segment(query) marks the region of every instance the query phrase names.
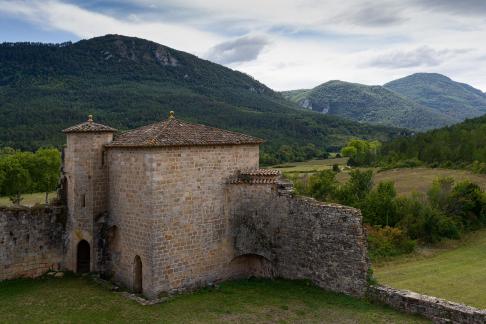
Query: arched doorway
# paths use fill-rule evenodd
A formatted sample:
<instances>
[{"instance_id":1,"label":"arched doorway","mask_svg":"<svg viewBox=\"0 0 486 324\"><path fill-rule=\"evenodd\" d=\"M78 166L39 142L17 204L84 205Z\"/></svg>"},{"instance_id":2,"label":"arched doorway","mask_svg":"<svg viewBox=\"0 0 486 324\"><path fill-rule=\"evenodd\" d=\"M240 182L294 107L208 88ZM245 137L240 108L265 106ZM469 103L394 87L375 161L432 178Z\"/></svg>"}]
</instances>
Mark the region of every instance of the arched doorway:
<instances>
[{"instance_id":1,"label":"arched doorway","mask_svg":"<svg viewBox=\"0 0 486 324\"><path fill-rule=\"evenodd\" d=\"M136 255L134 261L134 268L133 287L133 291L136 293L141 293L143 292L143 288L142 281L143 280L142 273L142 264L140 256Z\"/></svg>"},{"instance_id":2,"label":"arched doorway","mask_svg":"<svg viewBox=\"0 0 486 324\"><path fill-rule=\"evenodd\" d=\"M85 240L81 240L78 244L77 251L77 265L76 269L77 273L85 273L90 272L90 247L89 243Z\"/></svg>"}]
</instances>

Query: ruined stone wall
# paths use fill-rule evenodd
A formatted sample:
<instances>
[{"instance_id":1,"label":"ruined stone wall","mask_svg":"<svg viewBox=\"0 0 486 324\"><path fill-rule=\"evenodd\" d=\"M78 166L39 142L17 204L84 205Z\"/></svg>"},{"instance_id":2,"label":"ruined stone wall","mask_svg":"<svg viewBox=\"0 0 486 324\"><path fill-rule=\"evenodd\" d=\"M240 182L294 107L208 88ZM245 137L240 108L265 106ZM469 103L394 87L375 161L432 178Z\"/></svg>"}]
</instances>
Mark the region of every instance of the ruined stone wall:
<instances>
[{"instance_id":1,"label":"ruined stone wall","mask_svg":"<svg viewBox=\"0 0 486 324\"><path fill-rule=\"evenodd\" d=\"M141 149L109 149L110 171L110 216L113 225L118 227L119 239L119 257L113 261L115 276L129 286L133 284L134 257L138 254L142 260L144 294L149 297L156 297L158 293L194 288L222 278L225 271L233 256L233 243L230 239L229 221L225 209L225 190L228 179L241 169L254 169L258 167L259 155L258 145L202 146Z\"/></svg>"},{"instance_id":2,"label":"ruined stone wall","mask_svg":"<svg viewBox=\"0 0 486 324\"><path fill-rule=\"evenodd\" d=\"M273 266L272 272L276 276L291 279L308 279L323 288L362 297L366 290L368 265L366 235L362 226L362 218L359 210L349 207L322 203L309 198L295 197L289 194L279 194L278 185L237 184L228 186L229 217L232 221L233 237L237 255L259 255L270 261Z\"/></svg>"},{"instance_id":3,"label":"ruined stone wall","mask_svg":"<svg viewBox=\"0 0 486 324\"><path fill-rule=\"evenodd\" d=\"M405 290L400 290L384 286L371 286L368 290L368 296L371 300L388 305L397 310L413 314L419 314L431 320L435 323L462 323L479 324L486 323L486 310L482 310L472 307L452 302L435 297L428 296Z\"/></svg>"},{"instance_id":4,"label":"ruined stone wall","mask_svg":"<svg viewBox=\"0 0 486 324\"><path fill-rule=\"evenodd\" d=\"M65 218L65 209L62 207L54 207L35 207L31 208L25 207L0 207L0 280L13 279L21 277L36 277L41 275L51 269L60 269L63 259L63 238Z\"/></svg>"}]
</instances>

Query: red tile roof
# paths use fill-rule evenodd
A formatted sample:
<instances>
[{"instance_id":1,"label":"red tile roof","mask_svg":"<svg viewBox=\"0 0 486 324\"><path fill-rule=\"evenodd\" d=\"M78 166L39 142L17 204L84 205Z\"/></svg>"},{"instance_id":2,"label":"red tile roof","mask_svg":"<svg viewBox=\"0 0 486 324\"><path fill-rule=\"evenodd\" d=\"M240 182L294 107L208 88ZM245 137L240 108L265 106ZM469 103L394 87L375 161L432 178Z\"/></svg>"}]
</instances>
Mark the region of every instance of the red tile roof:
<instances>
[{"instance_id":1,"label":"red tile roof","mask_svg":"<svg viewBox=\"0 0 486 324\"><path fill-rule=\"evenodd\" d=\"M170 116L167 120L138 128L118 135L107 147L154 147L177 146L225 145L256 144L264 143L261 139L240 133L224 130L203 125L186 123Z\"/></svg>"}]
</instances>

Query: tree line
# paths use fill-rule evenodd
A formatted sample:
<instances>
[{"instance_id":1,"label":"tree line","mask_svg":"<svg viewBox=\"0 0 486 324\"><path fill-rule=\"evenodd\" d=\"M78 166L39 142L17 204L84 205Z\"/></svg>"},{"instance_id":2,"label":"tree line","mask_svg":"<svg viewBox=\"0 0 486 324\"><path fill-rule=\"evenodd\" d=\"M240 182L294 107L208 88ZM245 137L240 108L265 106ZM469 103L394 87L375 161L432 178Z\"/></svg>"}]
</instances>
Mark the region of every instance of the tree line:
<instances>
[{"instance_id":1,"label":"tree line","mask_svg":"<svg viewBox=\"0 0 486 324\"><path fill-rule=\"evenodd\" d=\"M371 258L379 258L412 252L417 244L435 243L444 239L458 239L466 232L478 229L486 226L486 194L477 184L467 181L456 183L449 177L436 179L427 194L415 193L406 197L398 196L392 182L381 182L374 188L373 183L373 170L363 171L357 169L350 171L350 180L341 185L336 179L336 172L330 170L322 171L310 176L300 177L293 176L296 193L311 196L322 201L339 203L355 207L361 210L364 222L368 229L369 250Z\"/></svg>"},{"instance_id":2,"label":"tree line","mask_svg":"<svg viewBox=\"0 0 486 324\"><path fill-rule=\"evenodd\" d=\"M8 196L14 205L19 205L22 200L22 194L37 192L44 192L46 204L48 201L48 193L56 189L60 177L61 157L59 150L52 148L41 148L34 152L30 152L18 151L9 147L0 149L0 196Z\"/></svg>"}]
</instances>

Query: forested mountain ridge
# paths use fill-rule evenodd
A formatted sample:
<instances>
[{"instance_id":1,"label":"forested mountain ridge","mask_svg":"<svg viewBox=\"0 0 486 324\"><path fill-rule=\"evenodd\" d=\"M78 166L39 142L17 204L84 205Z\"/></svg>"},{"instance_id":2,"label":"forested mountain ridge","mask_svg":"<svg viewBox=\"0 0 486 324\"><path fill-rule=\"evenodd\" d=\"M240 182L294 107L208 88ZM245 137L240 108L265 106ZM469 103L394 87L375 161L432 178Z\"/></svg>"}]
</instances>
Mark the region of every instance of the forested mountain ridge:
<instances>
[{"instance_id":1,"label":"forested mountain ridge","mask_svg":"<svg viewBox=\"0 0 486 324\"><path fill-rule=\"evenodd\" d=\"M417 73L406 77L392 81L383 86L398 93L418 103L433 109L454 119L456 123L468 118L478 117L486 113L486 95L481 91L467 84L457 82L452 80L446 76L435 73Z\"/></svg>"},{"instance_id":2,"label":"forested mountain ridge","mask_svg":"<svg viewBox=\"0 0 486 324\"><path fill-rule=\"evenodd\" d=\"M451 126L422 133L407 137L400 138L384 143L381 150L380 157L381 163L392 166L399 165L415 165L421 162L430 166L436 166L462 168L470 168L476 172L486 173L486 127L486 116L476 118L467 120L461 123Z\"/></svg>"},{"instance_id":3,"label":"forested mountain ridge","mask_svg":"<svg viewBox=\"0 0 486 324\"><path fill-rule=\"evenodd\" d=\"M307 89L288 91L281 93L287 98L306 108L329 115L334 115L361 122L401 127L417 130L425 130L440 127L454 123L453 119L422 105L417 103L381 86L371 86L334 80L320 85L312 89Z\"/></svg>"},{"instance_id":4,"label":"forested mountain ridge","mask_svg":"<svg viewBox=\"0 0 486 324\"><path fill-rule=\"evenodd\" d=\"M61 145L65 142L61 129L86 120L87 113L94 114L96 122L105 123L121 130L133 128L166 118L168 111L175 110L177 118L243 132L266 139L266 150L275 151L284 144L297 147L311 143L320 148L341 146L351 137L388 139L404 132L400 129L372 126L305 111L248 75L147 40L117 35L109 35L73 43L57 44L5 43L0 46L0 146L12 146L26 150L47 145Z\"/></svg>"}]
</instances>

